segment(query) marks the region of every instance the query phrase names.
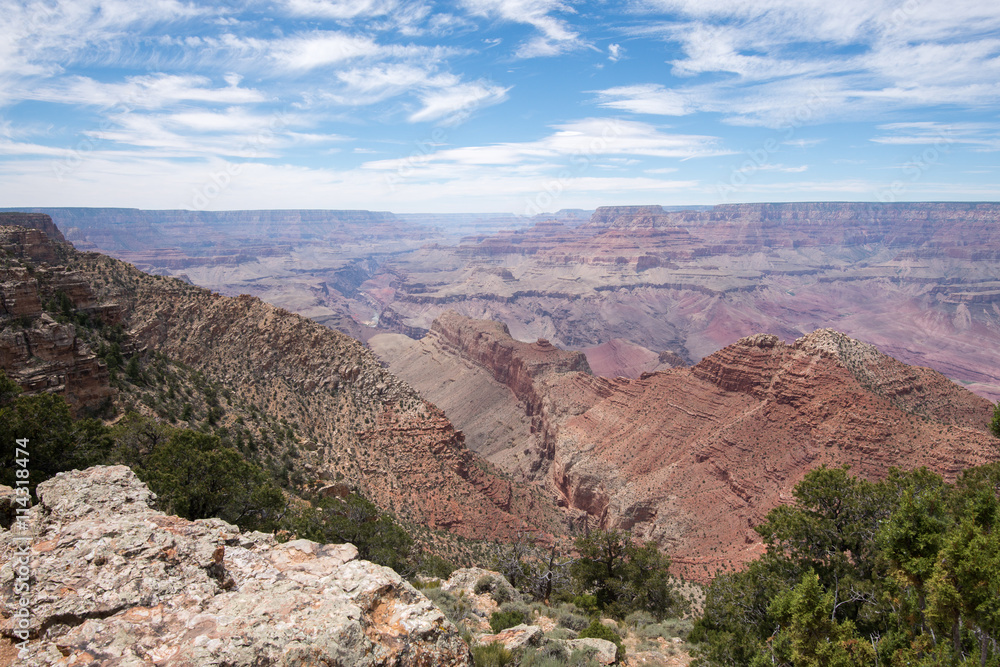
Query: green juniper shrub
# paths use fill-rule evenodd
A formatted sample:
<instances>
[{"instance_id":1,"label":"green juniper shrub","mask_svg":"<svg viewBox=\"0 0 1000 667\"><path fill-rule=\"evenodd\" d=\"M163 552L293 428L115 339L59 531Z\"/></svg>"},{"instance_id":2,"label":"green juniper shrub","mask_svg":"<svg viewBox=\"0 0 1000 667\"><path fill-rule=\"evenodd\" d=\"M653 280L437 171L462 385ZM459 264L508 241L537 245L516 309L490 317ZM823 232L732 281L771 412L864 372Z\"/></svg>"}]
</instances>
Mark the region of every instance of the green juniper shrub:
<instances>
[{"instance_id":1,"label":"green juniper shrub","mask_svg":"<svg viewBox=\"0 0 1000 667\"><path fill-rule=\"evenodd\" d=\"M621 636L611 628L601 623L597 618L591 621L590 625L578 634L578 638L591 638L602 639L614 643L618 648L618 655L620 661L625 657L625 649L623 645Z\"/></svg>"},{"instance_id":2,"label":"green juniper shrub","mask_svg":"<svg viewBox=\"0 0 1000 667\"><path fill-rule=\"evenodd\" d=\"M445 580L449 578L456 568L454 564L446 559L438 555L429 553L423 553L419 557L417 569L420 574Z\"/></svg>"},{"instance_id":3,"label":"green juniper shrub","mask_svg":"<svg viewBox=\"0 0 1000 667\"><path fill-rule=\"evenodd\" d=\"M670 558L661 552L655 542L649 541L641 545L634 542L628 532L597 530L576 539L576 545L581 556L572 564L571 572L582 593L591 593L596 599L596 606L604 613L616 618L623 618L632 611L645 610L657 618L664 618L680 609L680 600L674 593L669 574Z\"/></svg>"},{"instance_id":4,"label":"green juniper shrub","mask_svg":"<svg viewBox=\"0 0 1000 667\"><path fill-rule=\"evenodd\" d=\"M473 591L477 594L491 593L495 585L493 577L485 575L476 580Z\"/></svg>"},{"instance_id":5,"label":"green juniper shrub","mask_svg":"<svg viewBox=\"0 0 1000 667\"><path fill-rule=\"evenodd\" d=\"M489 621L489 625L494 635L506 629L520 625L525 623L525 619L523 614L517 611L496 611L491 614Z\"/></svg>"},{"instance_id":6,"label":"green juniper shrub","mask_svg":"<svg viewBox=\"0 0 1000 667\"><path fill-rule=\"evenodd\" d=\"M594 616L601 610L596 596L589 594L582 594L573 598L571 604L589 616Z\"/></svg>"},{"instance_id":7,"label":"green juniper shrub","mask_svg":"<svg viewBox=\"0 0 1000 667\"><path fill-rule=\"evenodd\" d=\"M768 551L744 570L717 576L707 590L703 615L696 622L687 640L696 643L696 664L705 667L739 664L758 666L775 664L857 666L1000 665L1000 596L996 593L1000 575L1000 463L966 469L952 485L939 475L924 468L911 471L892 470L877 483L850 476L845 468L821 467L808 473L794 490L796 504L772 510L757 531L762 535Z\"/></svg>"},{"instance_id":8,"label":"green juniper shrub","mask_svg":"<svg viewBox=\"0 0 1000 667\"><path fill-rule=\"evenodd\" d=\"M285 497L262 468L248 461L235 449L221 445L217 436L184 429L174 431L166 441L160 443L136 469L136 473L158 497L158 501L172 512L192 520L217 517L234 524L245 530L275 530L286 509Z\"/></svg>"},{"instance_id":9,"label":"green juniper shrub","mask_svg":"<svg viewBox=\"0 0 1000 667\"><path fill-rule=\"evenodd\" d=\"M334 497L317 499L312 506L293 510L281 525L299 537L322 543L351 543L357 547L360 558L391 568L407 576L411 576L415 570L411 554L414 542L407 532L390 517L370 501L355 493L351 493L344 499Z\"/></svg>"},{"instance_id":10,"label":"green juniper shrub","mask_svg":"<svg viewBox=\"0 0 1000 667\"><path fill-rule=\"evenodd\" d=\"M18 470L29 470L29 489L33 494L36 485L63 471L84 468L106 462L113 446L110 430L97 419L73 419L71 407L62 396L52 394L22 395L18 386L0 370L0 453L5 463L0 469L0 484L15 486ZM17 455L18 439L27 439L27 457ZM26 459L27 465L23 468L14 464L17 459Z\"/></svg>"}]
</instances>

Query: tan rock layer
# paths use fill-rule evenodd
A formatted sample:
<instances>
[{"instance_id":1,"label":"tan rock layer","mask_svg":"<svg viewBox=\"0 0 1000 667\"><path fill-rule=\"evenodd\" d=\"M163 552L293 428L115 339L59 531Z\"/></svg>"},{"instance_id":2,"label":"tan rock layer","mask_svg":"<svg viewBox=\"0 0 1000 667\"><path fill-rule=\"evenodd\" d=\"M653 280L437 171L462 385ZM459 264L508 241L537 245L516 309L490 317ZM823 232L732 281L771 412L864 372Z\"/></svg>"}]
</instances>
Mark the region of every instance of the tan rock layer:
<instances>
[{"instance_id":1,"label":"tan rock layer","mask_svg":"<svg viewBox=\"0 0 1000 667\"><path fill-rule=\"evenodd\" d=\"M383 666L471 665L470 651L455 628L433 604L390 569L359 560L353 545L320 545L304 539L279 545L270 535L242 532L220 520L187 521L149 509L152 495L127 467L115 466L62 473L38 486L39 503L28 517L35 533L31 548L32 601L27 648L19 657L22 664L74 667L96 664L114 666L161 664L246 667L326 665L346 667ZM17 575L11 565L18 546L11 531L0 531L0 579L4 603L0 611L0 636L12 644L20 643L12 586Z\"/></svg>"}]
</instances>

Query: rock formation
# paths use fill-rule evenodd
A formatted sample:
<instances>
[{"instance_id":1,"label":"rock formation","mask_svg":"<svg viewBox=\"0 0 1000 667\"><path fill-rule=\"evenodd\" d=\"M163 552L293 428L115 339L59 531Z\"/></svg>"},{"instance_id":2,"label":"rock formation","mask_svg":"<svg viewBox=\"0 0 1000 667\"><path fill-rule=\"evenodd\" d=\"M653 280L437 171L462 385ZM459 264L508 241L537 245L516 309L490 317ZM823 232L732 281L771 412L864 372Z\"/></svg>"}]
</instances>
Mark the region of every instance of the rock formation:
<instances>
[{"instance_id":1,"label":"rock formation","mask_svg":"<svg viewBox=\"0 0 1000 667\"><path fill-rule=\"evenodd\" d=\"M605 383L591 374L585 354L560 350L544 339L529 344L514 340L504 325L446 313L434 322L427 336L416 342L385 335L373 337L369 342L372 349L389 363L390 369L444 410L451 420L468 436L471 447L495 463L529 478L538 479L544 476L552 459L557 426L567 415L579 414L601 396Z\"/></svg>"},{"instance_id":2,"label":"rock formation","mask_svg":"<svg viewBox=\"0 0 1000 667\"><path fill-rule=\"evenodd\" d=\"M216 519L191 522L150 509L152 495L126 466L114 466L62 473L38 486L39 502L28 518L33 530L31 561L32 606L28 624L29 637L20 664L65 666L167 664L250 666L323 664L356 667L368 665L470 665L470 652L457 630L433 604L390 569L357 559L353 545L320 545L304 539L282 544L261 533L241 534L238 528ZM16 574L11 564L17 548L8 522L0 534L0 585L5 593L0 616L0 640L9 655L20 641L12 588Z\"/></svg>"},{"instance_id":3,"label":"rock formation","mask_svg":"<svg viewBox=\"0 0 1000 667\"><path fill-rule=\"evenodd\" d=\"M510 480L466 448L463 437L440 411L383 368L372 354L354 339L252 297L229 298L171 279L151 276L112 258L53 244L34 230L3 228L0 238L17 252L0 270L5 315L0 316L0 366L30 391L62 391L75 407L95 407L111 395L106 367L80 339L72 317L98 317L105 324L120 322L131 350L162 354L200 373L237 397L249 420L261 412L296 428L297 440L291 443L306 482L320 484L341 480L398 517L468 537L503 538L528 526L545 531L558 531L561 520L555 507L535 490ZM52 266L31 260L21 242L28 238L32 251L57 252L66 265ZM52 301L69 315L57 321L42 311L40 305ZM276 448L261 455L280 458L288 451Z\"/></svg>"},{"instance_id":4,"label":"rock formation","mask_svg":"<svg viewBox=\"0 0 1000 667\"><path fill-rule=\"evenodd\" d=\"M768 330L787 342L816 329L831 326L876 345L906 363L934 368L990 399L1000 398L1000 273L989 258L1000 255L1000 204L906 204L797 203L728 205L670 212L659 207L605 207L597 210L588 224L576 227L544 224L469 241L450 252L441 248L416 250L389 258L379 271L392 278L392 293L375 291L378 274L357 290L393 310L399 322L423 329L449 309L471 317L505 322L516 339L530 341L542 336L561 348L585 350L619 339L655 352L670 351L686 366L747 335ZM603 375L639 377L634 365L602 367Z\"/></svg>"},{"instance_id":5,"label":"rock formation","mask_svg":"<svg viewBox=\"0 0 1000 667\"><path fill-rule=\"evenodd\" d=\"M547 352L548 358L567 360L535 375L514 370L528 367L539 351L531 344L510 340L503 327L450 314L436 321L429 336L417 343L426 353L393 358L393 348L374 345L400 373L431 386L447 414L457 411L456 424L475 423L493 412L484 404L479 416L463 410L462 394L447 392L450 384L467 389L488 380L505 380L509 404L521 407L521 418L537 423L521 459L495 459L513 470L533 469L564 506L586 513L592 525L629 530L662 543L672 555L680 573L703 579L720 567L741 564L759 554L763 546L753 529L775 505L790 501L792 489L807 471L820 465L851 465L853 472L872 479L884 476L892 465L907 468L925 465L952 480L964 468L1000 458L1000 450L986 430L993 405L930 369L908 366L833 329L818 330L788 345L772 334L746 337L690 367L609 380L592 376L567 353ZM439 387L420 368L448 371ZM543 406L532 414L531 405Z\"/></svg>"},{"instance_id":6,"label":"rock formation","mask_svg":"<svg viewBox=\"0 0 1000 667\"><path fill-rule=\"evenodd\" d=\"M461 238L449 232L446 217L430 218L438 228L388 214L351 211L261 211L205 212L72 209L52 209L72 238L158 273L187 276L195 283L232 296L247 292L365 340L376 333L395 332L419 339L437 317L451 309L472 318L505 321L516 340L547 339L560 348L584 350L619 340L656 352L669 351L687 366L744 336L768 330L788 342L815 329L833 326L908 363L934 368L994 401L1000 397L1000 277L994 258L1000 257L1000 205L993 203L783 203L669 209L657 206L599 208L584 225L573 215L528 221ZM626 359L622 365L602 367L601 375L637 377L643 370Z\"/></svg>"},{"instance_id":7,"label":"rock formation","mask_svg":"<svg viewBox=\"0 0 1000 667\"><path fill-rule=\"evenodd\" d=\"M511 536L527 525L544 530L556 530L560 520L554 508L532 489L507 479L470 451L443 413L382 367L374 355L356 340L251 296L226 297L172 279L159 279L104 255L72 252L68 266L96 284L98 300L121 303L124 327L136 346L166 355L214 379L245 403L292 424L311 445L308 473L319 479L343 479L383 509L399 517L468 537L482 538Z\"/></svg>"},{"instance_id":8,"label":"rock formation","mask_svg":"<svg viewBox=\"0 0 1000 667\"><path fill-rule=\"evenodd\" d=\"M0 227L0 245L13 256L0 261L0 367L28 392L55 392L63 395L75 410L96 409L112 395L107 367L78 336L74 325L65 321L57 322L43 307L43 303L60 302L67 312L98 317L108 324L116 323L122 315L116 303L100 303L89 284L81 274L48 264L70 251L53 243L42 230L19 227ZM44 228L51 226L48 216L34 216L24 220ZM14 217L6 214L0 220Z\"/></svg>"}]
</instances>

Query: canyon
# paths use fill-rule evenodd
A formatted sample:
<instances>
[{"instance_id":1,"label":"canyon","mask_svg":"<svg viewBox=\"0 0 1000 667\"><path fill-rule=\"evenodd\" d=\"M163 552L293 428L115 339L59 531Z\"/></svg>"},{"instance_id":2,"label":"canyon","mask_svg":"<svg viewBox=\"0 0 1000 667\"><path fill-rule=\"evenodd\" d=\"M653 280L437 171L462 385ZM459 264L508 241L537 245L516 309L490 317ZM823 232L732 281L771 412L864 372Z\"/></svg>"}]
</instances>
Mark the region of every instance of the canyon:
<instances>
[{"instance_id":1,"label":"canyon","mask_svg":"<svg viewBox=\"0 0 1000 667\"><path fill-rule=\"evenodd\" d=\"M103 254L81 252L33 227L0 226L0 243L8 250L0 264L4 310L0 315L0 367L29 393L48 392L62 394L79 413L93 412L108 402L114 412L144 408L133 398L126 406L109 382L109 370L82 338L96 327L121 327L122 347L147 362L159 354L202 376L230 395L222 414L223 425L260 422L263 430L291 432L292 438L269 438L276 450L263 453L296 462L306 485L321 486L341 480L396 517L469 539L506 539L527 528L546 534L563 532L560 512L534 488L511 478L469 450L444 413L382 367L372 352L350 337L251 296L226 297L176 279L153 276ZM39 223L28 219L8 218L6 222Z\"/></svg>"},{"instance_id":2,"label":"canyon","mask_svg":"<svg viewBox=\"0 0 1000 667\"><path fill-rule=\"evenodd\" d=\"M658 207L609 208L508 230L488 229L451 247L434 242L353 265L349 289L325 288L342 303L378 305L372 320L351 319L367 344L249 294L226 296L176 278L151 275L103 254L80 252L28 229L7 231L6 336L24 306L30 330L42 325L30 293L42 294L45 281L87 282L73 308L101 308L119 320L137 349L154 350L210 376L260 411L276 414L296 427L305 456L296 464L317 481L347 479L382 508L415 523L471 538L506 540L527 529L549 539L598 527L624 529L656 541L673 555L675 572L699 581L758 557L764 547L753 529L773 507L791 501L794 486L812 467L845 465L866 478L882 478L893 467L926 466L953 480L961 470L1000 458L989 430L997 310L990 300L995 205L922 204L897 206L820 204L739 206L668 211ZM925 338L899 337L885 347L843 325L860 322L871 333L888 321L902 334L923 323ZM937 331L948 346L950 363L914 364L912 359L934 358ZM19 257L30 250L38 259L35 279ZM811 317L823 324L802 332Z\"/></svg>"},{"instance_id":3,"label":"canyon","mask_svg":"<svg viewBox=\"0 0 1000 667\"><path fill-rule=\"evenodd\" d=\"M770 332L787 343L818 328L833 327L909 364L931 367L991 400L1000 399L1000 205L993 203L831 203L741 204L670 209L658 206L605 207L593 212L569 211L534 218L414 216L352 211L191 212L45 208L74 244L129 260L149 272L177 276L227 295L252 294L366 341L377 333L400 333L416 339L426 334L435 318L448 311L505 323L517 340L547 339L559 348L585 351L601 375L637 377L642 372L691 364L747 335Z\"/></svg>"},{"instance_id":4,"label":"canyon","mask_svg":"<svg viewBox=\"0 0 1000 667\"><path fill-rule=\"evenodd\" d=\"M438 318L422 341L410 341L397 333L374 336L369 343L394 372L436 404L466 433L469 446L491 461L543 486L562 507L575 511L574 531L589 526L624 530L659 543L672 555L675 571L691 579L706 580L722 569L741 566L764 552L761 539L753 529L773 507L791 502L793 489L807 471L819 466L850 466L852 473L871 479L882 479L892 467L926 467L951 480L968 467L1000 460L998 441L986 431L994 406L933 370L907 365L833 329L820 329L787 344L769 333L745 337L689 367L644 373L637 379L594 376L583 353L561 351L546 340L527 343L514 340L504 325L447 313Z\"/></svg>"}]
</instances>

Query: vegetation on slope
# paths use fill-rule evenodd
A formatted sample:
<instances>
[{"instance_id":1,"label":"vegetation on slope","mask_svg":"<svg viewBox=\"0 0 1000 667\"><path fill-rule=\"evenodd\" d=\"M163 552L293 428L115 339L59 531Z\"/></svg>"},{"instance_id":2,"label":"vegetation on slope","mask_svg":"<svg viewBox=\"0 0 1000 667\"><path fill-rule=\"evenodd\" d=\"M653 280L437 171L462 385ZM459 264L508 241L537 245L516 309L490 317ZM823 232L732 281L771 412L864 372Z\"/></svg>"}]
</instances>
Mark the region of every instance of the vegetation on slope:
<instances>
[{"instance_id":1,"label":"vegetation on slope","mask_svg":"<svg viewBox=\"0 0 1000 667\"><path fill-rule=\"evenodd\" d=\"M954 484L945 483L939 475L924 469L907 472L895 470L882 482L870 482L849 475L846 468L820 468L810 472L795 490L796 505L776 508L757 529L767 545L768 553L743 571L718 576L708 590L704 615L696 624L691 639L700 643L698 665L732 665L845 666L856 665L1000 665L1000 463L966 470Z\"/></svg>"}]
</instances>

